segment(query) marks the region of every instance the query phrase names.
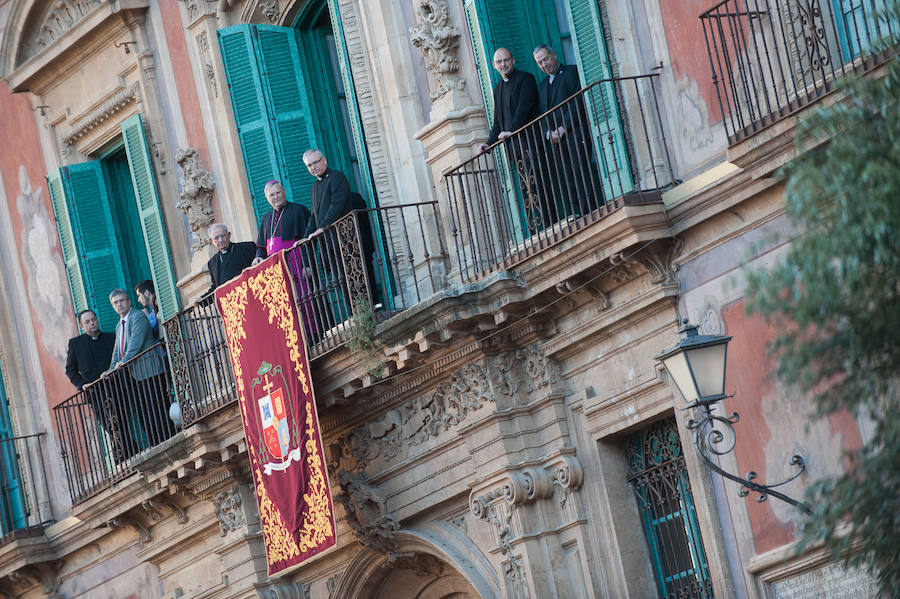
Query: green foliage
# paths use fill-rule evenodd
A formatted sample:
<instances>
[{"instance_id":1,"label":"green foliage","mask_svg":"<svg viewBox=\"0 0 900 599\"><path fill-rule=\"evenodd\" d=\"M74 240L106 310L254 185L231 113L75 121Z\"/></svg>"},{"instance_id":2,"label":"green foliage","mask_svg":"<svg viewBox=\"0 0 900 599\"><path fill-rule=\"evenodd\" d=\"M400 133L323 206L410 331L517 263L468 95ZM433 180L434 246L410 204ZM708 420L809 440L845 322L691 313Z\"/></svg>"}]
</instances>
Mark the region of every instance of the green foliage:
<instances>
[{"instance_id":1,"label":"green foliage","mask_svg":"<svg viewBox=\"0 0 900 599\"><path fill-rule=\"evenodd\" d=\"M377 379L382 378L383 361L379 359L375 339L376 324L372 308L366 297L362 296L355 299L353 303L353 314L350 325L350 337L347 342L347 348L356 353L365 367L368 374Z\"/></svg>"},{"instance_id":2,"label":"green foliage","mask_svg":"<svg viewBox=\"0 0 900 599\"><path fill-rule=\"evenodd\" d=\"M874 421L875 433L862 450L848 457L845 475L816 483L806 497L816 513L804 528L801 546L819 540L851 564L869 568L875 574L885 596L900 597L900 486L900 400L897 393L897 376L900 371L900 62L895 57L888 65L884 77L847 80L844 89L848 99L821 109L801 124L797 142L802 153L782 173L786 181L786 211L803 233L792 242L785 260L773 270L750 274L750 309L765 316L782 331L775 345L778 378L814 396L818 418L840 410ZM840 532L845 524L849 526L849 536Z\"/></svg>"}]
</instances>

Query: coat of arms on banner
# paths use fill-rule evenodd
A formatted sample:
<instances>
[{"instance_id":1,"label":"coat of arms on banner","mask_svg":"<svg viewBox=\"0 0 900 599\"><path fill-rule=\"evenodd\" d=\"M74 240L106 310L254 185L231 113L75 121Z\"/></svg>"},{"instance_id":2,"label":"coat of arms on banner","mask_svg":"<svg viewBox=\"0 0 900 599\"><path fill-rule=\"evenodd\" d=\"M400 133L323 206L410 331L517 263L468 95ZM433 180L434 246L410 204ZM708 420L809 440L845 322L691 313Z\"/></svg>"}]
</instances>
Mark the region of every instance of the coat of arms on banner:
<instances>
[{"instance_id":1,"label":"coat of arms on banner","mask_svg":"<svg viewBox=\"0 0 900 599\"><path fill-rule=\"evenodd\" d=\"M301 461L301 452L299 446L300 435L295 417L288 407L293 404L286 395L289 391L280 365L274 366L264 361L257 370L257 377L251 381L252 394L258 407L258 438L263 440L262 446L258 448L263 473L268 476L274 471L283 471L295 461Z\"/></svg>"}]
</instances>

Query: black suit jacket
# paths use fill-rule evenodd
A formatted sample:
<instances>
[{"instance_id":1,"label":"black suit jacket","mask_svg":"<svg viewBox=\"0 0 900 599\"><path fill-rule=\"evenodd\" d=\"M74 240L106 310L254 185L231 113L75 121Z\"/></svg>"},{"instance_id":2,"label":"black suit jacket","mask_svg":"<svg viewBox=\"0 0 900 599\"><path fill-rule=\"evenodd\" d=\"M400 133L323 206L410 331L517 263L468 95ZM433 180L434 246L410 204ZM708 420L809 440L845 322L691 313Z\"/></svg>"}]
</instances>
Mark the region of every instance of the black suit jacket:
<instances>
[{"instance_id":1,"label":"black suit jacket","mask_svg":"<svg viewBox=\"0 0 900 599\"><path fill-rule=\"evenodd\" d=\"M86 384L96 381L109 365L116 339L114 334L110 333L100 332L96 340L91 339L86 333L80 335L69 340L66 367L66 374L73 385L80 389Z\"/></svg>"},{"instance_id":2,"label":"black suit jacket","mask_svg":"<svg viewBox=\"0 0 900 599\"><path fill-rule=\"evenodd\" d=\"M499 134L503 131L514 132L539 115L538 96L537 84L534 76L528 73L514 69L510 74L508 83L501 80L493 89L494 109L494 120L487 143L492 144L498 141Z\"/></svg>"},{"instance_id":3,"label":"black suit jacket","mask_svg":"<svg viewBox=\"0 0 900 599\"><path fill-rule=\"evenodd\" d=\"M321 180L317 179L311 187L311 201L310 210L311 214L306 231L306 237L319 228L324 228L332 224L352 210L350 198L350 186L346 177L342 172L326 169Z\"/></svg>"},{"instance_id":4,"label":"black suit jacket","mask_svg":"<svg viewBox=\"0 0 900 599\"><path fill-rule=\"evenodd\" d=\"M218 252L208 261L207 265L212 281L211 286L207 293L211 292L219 286L240 274L243 269L250 266L256 254L256 244L252 242L232 242L226 253Z\"/></svg>"},{"instance_id":5,"label":"black suit jacket","mask_svg":"<svg viewBox=\"0 0 900 599\"><path fill-rule=\"evenodd\" d=\"M538 87L539 105L539 112L543 113L559 104L580 90L581 86L577 67L560 63L551 85L549 76L543 79ZM564 110L560 116L567 119L567 123L571 123L570 111Z\"/></svg>"}]
</instances>

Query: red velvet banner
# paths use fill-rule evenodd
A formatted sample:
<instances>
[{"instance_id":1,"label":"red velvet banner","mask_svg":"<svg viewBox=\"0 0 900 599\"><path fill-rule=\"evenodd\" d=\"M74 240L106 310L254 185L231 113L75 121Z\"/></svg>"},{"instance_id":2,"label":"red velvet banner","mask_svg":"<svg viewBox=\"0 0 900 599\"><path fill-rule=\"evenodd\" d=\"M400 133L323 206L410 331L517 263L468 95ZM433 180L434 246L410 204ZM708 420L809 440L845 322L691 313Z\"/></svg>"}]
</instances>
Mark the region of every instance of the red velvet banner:
<instances>
[{"instance_id":1,"label":"red velvet banner","mask_svg":"<svg viewBox=\"0 0 900 599\"><path fill-rule=\"evenodd\" d=\"M215 290L216 303L223 320L235 377L254 485L258 502L270 575L296 565L337 543L334 515L303 333L303 325L295 299L295 294L282 251L278 252L258 266Z\"/></svg>"}]
</instances>

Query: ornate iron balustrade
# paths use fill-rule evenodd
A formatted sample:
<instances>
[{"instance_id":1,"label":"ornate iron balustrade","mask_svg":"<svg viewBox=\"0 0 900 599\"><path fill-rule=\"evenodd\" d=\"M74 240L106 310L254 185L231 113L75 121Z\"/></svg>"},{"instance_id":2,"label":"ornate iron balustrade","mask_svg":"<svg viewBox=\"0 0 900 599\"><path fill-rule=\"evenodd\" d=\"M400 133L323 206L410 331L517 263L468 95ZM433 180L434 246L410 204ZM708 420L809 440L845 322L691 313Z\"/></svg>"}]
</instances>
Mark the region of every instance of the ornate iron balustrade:
<instances>
[{"instance_id":1,"label":"ornate iron balustrade","mask_svg":"<svg viewBox=\"0 0 900 599\"><path fill-rule=\"evenodd\" d=\"M106 377L95 382L53 408L63 461L68 477L68 485L73 502L81 501L134 471L134 457L161 443L175 434L177 428L168 415L172 396L164 343L143 352Z\"/></svg>"},{"instance_id":2,"label":"ornate iron balustrade","mask_svg":"<svg viewBox=\"0 0 900 599\"><path fill-rule=\"evenodd\" d=\"M100 380L53 408L72 501L80 502L133 473L136 456L173 436L177 428L168 417L169 399L178 398L182 429L236 401L235 383L221 319L211 293L163 323L165 344L143 353L106 378ZM441 235L436 201L354 211L317 236L297 244L285 254L299 294L298 305L306 320L309 359L314 359L346 342L352 333L351 317L363 311L392 313L406 309L442 287L447 254Z\"/></svg>"},{"instance_id":3,"label":"ornate iron balustrade","mask_svg":"<svg viewBox=\"0 0 900 599\"><path fill-rule=\"evenodd\" d=\"M598 80L480 154L445 173L444 179L453 248L452 256L463 282L473 281L499 269L509 267L564 240L624 203L658 201L661 190L673 182L672 166L661 121L656 88L657 74Z\"/></svg>"},{"instance_id":4,"label":"ornate iron balustrade","mask_svg":"<svg viewBox=\"0 0 900 599\"><path fill-rule=\"evenodd\" d=\"M49 504L49 492L44 461L44 449L46 445L46 433L36 434L0 439L0 544L24 534L39 533L45 525L53 520Z\"/></svg>"},{"instance_id":5,"label":"ornate iron balustrade","mask_svg":"<svg viewBox=\"0 0 900 599\"><path fill-rule=\"evenodd\" d=\"M180 407L181 427L188 427L198 420L235 401L235 383L222 322L215 305L213 294L208 294L164 323L164 327L172 371L172 385Z\"/></svg>"},{"instance_id":6,"label":"ornate iron balustrade","mask_svg":"<svg viewBox=\"0 0 900 599\"><path fill-rule=\"evenodd\" d=\"M386 315L404 310L441 288L447 254L442 239L436 201L357 210L339 220L321 234L299 243L286 252L288 267L294 277L299 309L303 315L308 349L311 357L317 357L347 342L354 334L353 318L374 318L375 311Z\"/></svg>"},{"instance_id":7,"label":"ornate iron balustrade","mask_svg":"<svg viewBox=\"0 0 900 599\"><path fill-rule=\"evenodd\" d=\"M729 140L733 144L786 117L834 90L836 81L847 74L869 70L886 59L889 53L878 49L879 39L894 43L900 40L900 23L878 13L885 4L883 0L742 0L724 0L700 15L703 27L714 84Z\"/></svg>"}]
</instances>

